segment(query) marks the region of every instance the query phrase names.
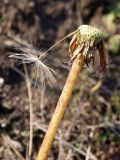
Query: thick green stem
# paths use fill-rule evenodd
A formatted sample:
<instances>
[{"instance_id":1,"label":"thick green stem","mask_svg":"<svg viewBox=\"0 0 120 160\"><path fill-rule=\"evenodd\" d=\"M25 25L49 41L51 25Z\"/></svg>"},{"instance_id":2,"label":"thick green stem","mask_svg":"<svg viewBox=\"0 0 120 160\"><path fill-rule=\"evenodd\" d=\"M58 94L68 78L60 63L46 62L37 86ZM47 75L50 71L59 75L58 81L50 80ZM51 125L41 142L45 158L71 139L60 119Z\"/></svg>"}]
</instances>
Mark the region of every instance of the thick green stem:
<instances>
[{"instance_id":1,"label":"thick green stem","mask_svg":"<svg viewBox=\"0 0 120 160\"><path fill-rule=\"evenodd\" d=\"M84 63L84 62L83 58L77 57L76 58L73 63L69 74L66 82L60 97L58 102L56 108L49 125L45 136L40 149L38 155L37 159L35 160L46 160L48 156L49 151L52 145L54 139L59 127L61 121L68 104L73 90L77 80L80 72L83 67Z\"/></svg>"}]
</instances>

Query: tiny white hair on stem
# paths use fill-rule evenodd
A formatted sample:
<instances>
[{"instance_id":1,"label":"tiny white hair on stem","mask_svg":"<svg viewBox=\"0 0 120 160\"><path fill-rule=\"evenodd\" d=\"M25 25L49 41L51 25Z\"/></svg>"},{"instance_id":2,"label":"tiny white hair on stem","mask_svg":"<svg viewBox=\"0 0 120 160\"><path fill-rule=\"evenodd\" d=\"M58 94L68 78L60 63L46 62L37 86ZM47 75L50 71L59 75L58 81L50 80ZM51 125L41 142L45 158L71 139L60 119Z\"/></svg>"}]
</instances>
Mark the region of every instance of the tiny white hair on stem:
<instances>
[{"instance_id":1,"label":"tiny white hair on stem","mask_svg":"<svg viewBox=\"0 0 120 160\"><path fill-rule=\"evenodd\" d=\"M47 59L47 55L43 54L46 52L43 52L34 47L33 45L28 43L29 42L24 41L19 38L15 37L13 37L11 38L20 44L20 46L16 48L18 49L20 53L10 53L9 57L15 58L23 61L22 62L22 63L31 64L32 69L33 68L35 76L36 81L35 79L35 86L38 80L38 77L40 81L42 85L42 87L46 80L48 84L52 87L53 85L56 81L55 76L56 72L50 67L46 64L44 60L45 60L46 57Z\"/></svg>"}]
</instances>

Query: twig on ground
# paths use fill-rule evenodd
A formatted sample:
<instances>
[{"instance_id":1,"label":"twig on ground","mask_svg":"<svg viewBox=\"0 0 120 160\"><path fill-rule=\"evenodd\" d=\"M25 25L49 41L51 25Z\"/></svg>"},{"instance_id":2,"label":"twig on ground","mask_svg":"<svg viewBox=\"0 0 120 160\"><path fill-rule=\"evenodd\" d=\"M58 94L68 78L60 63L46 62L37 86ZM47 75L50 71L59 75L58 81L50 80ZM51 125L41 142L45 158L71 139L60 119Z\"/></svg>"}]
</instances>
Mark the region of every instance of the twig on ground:
<instances>
[{"instance_id":1,"label":"twig on ground","mask_svg":"<svg viewBox=\"0 0 120 160\"><path fill-rule=\"evenodd\" d=\"M86 156L85 160L89 160L90 158L90 156L89 156L91 152L91 140L93 136L94 132L94 130L91 130L89 135L89 139L90 143L88 147Z\"/></svg>"},{"instance_id":2,"label":"twig on ground","mask_svg":"<svg viewBox=\"0 0 120 160\"><path fill-rule=\"evenodd\" d=\"M21 154L16 148L11 138L7 135L5 135L1 134L2 137L5 142L6 145L13 150L17 157L21 160L26 160L24 158Z\"/></svg>"},{"instance_id":3,"label":"twig on ground","mask_svg":"<svg viewBox=\"0 0 120 160\"><path fill-rule=\"evenodd\" d=\"M64 151L62 141L63 141L62 130L59 130L59 151L58 160L64 159Z\"/></svg>"},{"instance_id":4,"label":"twig on ground","mask_svg":"<svg viewBox=\"0 0 120 160\"><path fill-rule=\"evenodd\" d=\"M76 7L78 20L78 26L83 23L81 16L81 0L77 0L76 3Z\"/></svg>"},{"instance_id":5,"label":"twig on ground","mask_svg":"<svg viewBox=\"0 0 120 160\"><path fill-rule=\"evenodd\" d=\"M108 127L114 127L116 125L120 125L120 122L119 121L111 122L106 122L108 121L101 123L93 125L87 125L86 128L91 129L103 128Z\"/></svg>"}]
</instances>

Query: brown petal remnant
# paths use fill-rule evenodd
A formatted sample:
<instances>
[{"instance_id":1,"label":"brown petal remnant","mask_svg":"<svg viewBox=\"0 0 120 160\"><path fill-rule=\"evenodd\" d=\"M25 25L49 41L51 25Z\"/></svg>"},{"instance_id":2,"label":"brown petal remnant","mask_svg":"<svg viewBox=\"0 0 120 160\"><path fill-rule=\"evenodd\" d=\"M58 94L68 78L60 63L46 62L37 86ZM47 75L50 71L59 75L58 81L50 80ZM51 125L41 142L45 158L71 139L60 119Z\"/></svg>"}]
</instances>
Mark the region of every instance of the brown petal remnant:
<instances>
[{"instance_id":1,"label":"brown petal remnant","mask_svg":"<svg viewBox=\"0 0 120 160\"><path fill-rule=\"evenodd\" d=\"M107 59L106 61L106 53L104 45L104 41L102 41L98 47L99 48L97 48L99 53L100 59L100 63L101 71L106 72L107 61L106 63Z\"/></svg>"},{"instance_id":2,"label":"brown petal remnant","mask_svg":"<svg viewBox=\"0 0 120 160\"><path fill-rule=\"evenodd\" d=\"M100 62L100 71L105 72L106 70L106 54L104 44L104 36L102 32L98 29L89 25L81 25L78 29L76 33L73 37L70 43L69 47L69 51L72 62L73 61L75 57L79 54L83 56L86 64L88 67L88 64L92 61L94 65L94 62L96 50L99 52Z\"/></svg>"}]
</instances>

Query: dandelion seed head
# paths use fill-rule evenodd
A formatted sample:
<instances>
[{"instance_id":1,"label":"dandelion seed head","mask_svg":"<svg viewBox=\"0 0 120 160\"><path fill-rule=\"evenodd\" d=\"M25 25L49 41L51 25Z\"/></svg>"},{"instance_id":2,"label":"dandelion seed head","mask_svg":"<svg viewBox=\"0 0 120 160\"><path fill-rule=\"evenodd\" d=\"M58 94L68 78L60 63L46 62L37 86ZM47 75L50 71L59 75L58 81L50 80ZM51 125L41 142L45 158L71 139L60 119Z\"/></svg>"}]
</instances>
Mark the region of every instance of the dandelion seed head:
<instances>
[{"instance_id":1,"label":"dandelion seed head","mask_svg":"<svg viewBox=\"0 0 120 160\"><path fill-rule=\"evenodd\" d=\"M69 51L71 59L72 60L76 59L75 58L78 54L82 56L83 56L85 62L87 66L92 61L94 65L95 53L96 55L96 49L99 53L100 61L100 68L102 71L106 71L106 54L104 46L104 36L103 32L96 28L92 26L88 25L81 25L77 30L77 31L74 35L70 43L69 47Z\"/></svg>"},{"instance_id":2,"label":"dandelion seed head","mask_svg":"<svg viewBox=\"0 0 120 160\"><path fill-rule=\"evenodd\" d=\"M83 38L83 40L88 41L94 41L96 44L100 42L104 37L104 35L102 31L92 26L88 25L81 25L78 29L80 33L80 34Z\"/></svg>"}]
</instances>

